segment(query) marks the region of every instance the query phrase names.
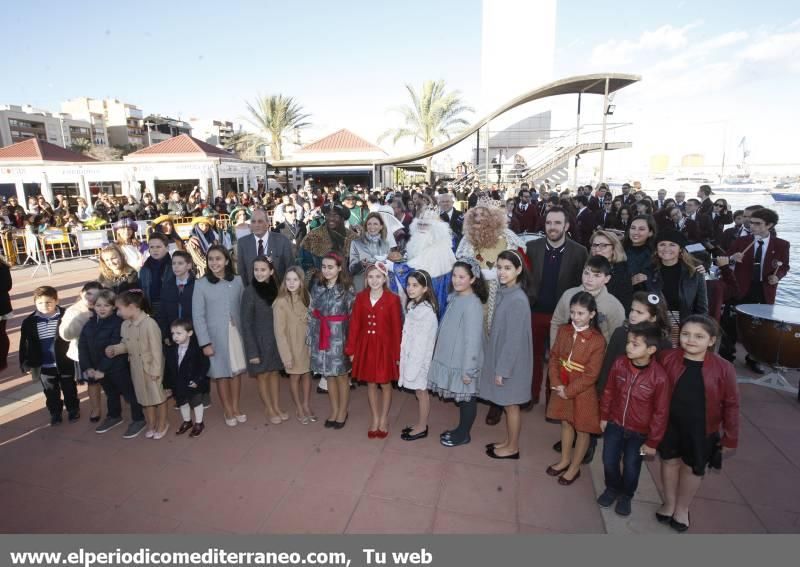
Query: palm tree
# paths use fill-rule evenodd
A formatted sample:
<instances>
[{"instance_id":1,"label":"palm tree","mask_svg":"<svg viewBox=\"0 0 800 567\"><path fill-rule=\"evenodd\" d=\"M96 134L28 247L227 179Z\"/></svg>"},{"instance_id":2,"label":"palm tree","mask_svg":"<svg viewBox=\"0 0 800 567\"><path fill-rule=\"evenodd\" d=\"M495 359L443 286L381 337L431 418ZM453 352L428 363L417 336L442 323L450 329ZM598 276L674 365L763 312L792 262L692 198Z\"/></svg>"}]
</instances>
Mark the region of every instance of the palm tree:
<instances>
[{"instance_id":1,"label":"palm tree","mask_svg":"<svg viewBox=\"0 0 800 567\"><path fill-rule=\"evenodd\" d=\"M85 154L88 154L92 147L91 141L85 138L76 138L72 140L69 149L74 152Z\"/></svg>"},{"instance_id":2,"label":"palm tree","mask_svg":"<svg viewBox=\"0 0 800 567\"><path fill-rule=\"evenodd\" d=\"M304 113L302 107L293 97L288 97L280 94L260 97L253 103L246 103L250 115L245 119L257 129L257 133L245 134L237 139L237 144L245 148L251 149L264 145L269 145L272 160L282 160L282 142L286 137L288 132L298 128L306 127L310 124L304 121L311 115Z\"/></svg>"},{"instance_id":3,"label":"palm tree","mask_svg":"<svg viewBox=\"0 0 800 567\"><path fill-rule=\"evenodd\" d=\"M439 142L449 139L470 123L460 115L475 111L464 103L458 90L447 92L444 80L433 81L429 80L424 82L421 93L417 94L410 84L405 85L413 103L393 109L403 115L405 123L403 127L388 130L379 137L379 142L389 136L393 136L393 144L403 137L412 137L423 144L423 149L430 149ZM431 157L427 157L426 164L428 182L432 183Z\"/></svg>"}]
</instances>

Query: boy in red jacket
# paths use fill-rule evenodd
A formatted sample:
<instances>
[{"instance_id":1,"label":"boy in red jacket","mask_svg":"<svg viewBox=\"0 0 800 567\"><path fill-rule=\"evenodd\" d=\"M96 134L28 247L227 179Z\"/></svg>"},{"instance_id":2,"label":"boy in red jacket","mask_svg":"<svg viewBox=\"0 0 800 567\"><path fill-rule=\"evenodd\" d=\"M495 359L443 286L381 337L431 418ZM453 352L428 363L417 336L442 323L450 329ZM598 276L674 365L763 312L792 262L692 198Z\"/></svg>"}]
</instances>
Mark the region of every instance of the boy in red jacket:
<instances>
[{"instance_id":1,"label":"boy in red jacket","mask_svg":"<svg viewBox=\"0 0 800 567\"><path fill-rule=\"evenodd\" d=\"M667 374L653 357L661 340L661 330L655 324L641 323L629 327L625 358L620 356L611 367L600 405L601 428L604 432L603 459L606 489L596 500L601 507L608 507L616 501L615 512L623 517L631 514L631 500L637 488L644 455L654 455L666 429L668 419L670 398Z\"/></svg>"}]
</instances>

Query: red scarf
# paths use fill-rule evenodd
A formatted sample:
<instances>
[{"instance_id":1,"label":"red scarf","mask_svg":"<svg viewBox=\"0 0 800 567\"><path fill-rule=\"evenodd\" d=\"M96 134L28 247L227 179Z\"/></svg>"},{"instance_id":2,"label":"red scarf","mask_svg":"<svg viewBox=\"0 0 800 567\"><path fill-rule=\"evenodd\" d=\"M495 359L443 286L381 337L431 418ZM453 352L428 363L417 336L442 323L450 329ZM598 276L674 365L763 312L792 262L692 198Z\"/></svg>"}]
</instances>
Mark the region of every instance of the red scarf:
<instances>
[{"instance_id":1,"label":"red scarf","mask_svg":"<svg viewBox=\"0 0 800 567\"><path fill-rule=\"evenodd\" d=\"M312 313L313 317L317 318L320 322L320 326L319 349L326 351L330 348L330 337L331 335L330 322L341 322L348 319L348 315L335 315L325 316L316 308Z\"/></svg>"}]
</instances>

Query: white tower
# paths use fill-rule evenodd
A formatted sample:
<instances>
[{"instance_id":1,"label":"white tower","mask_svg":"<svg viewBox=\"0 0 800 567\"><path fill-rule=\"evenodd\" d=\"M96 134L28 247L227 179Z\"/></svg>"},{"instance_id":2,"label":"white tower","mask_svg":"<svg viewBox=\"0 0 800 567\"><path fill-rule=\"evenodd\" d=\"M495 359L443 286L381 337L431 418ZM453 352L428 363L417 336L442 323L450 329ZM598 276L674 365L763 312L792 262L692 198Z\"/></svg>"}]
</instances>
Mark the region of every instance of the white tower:
<instances>
[{"instance_id":1,"label":"white tower","mask_svg":"<svg viewBox=\"0 0 800 567\"><path fill-rule=\"evenodd\" d=\"M489 112L516 96L553 80L556 26L556 0L483 0L482 5L481 90L481 106L479 115Z\"/></svg>"}]
</instances>

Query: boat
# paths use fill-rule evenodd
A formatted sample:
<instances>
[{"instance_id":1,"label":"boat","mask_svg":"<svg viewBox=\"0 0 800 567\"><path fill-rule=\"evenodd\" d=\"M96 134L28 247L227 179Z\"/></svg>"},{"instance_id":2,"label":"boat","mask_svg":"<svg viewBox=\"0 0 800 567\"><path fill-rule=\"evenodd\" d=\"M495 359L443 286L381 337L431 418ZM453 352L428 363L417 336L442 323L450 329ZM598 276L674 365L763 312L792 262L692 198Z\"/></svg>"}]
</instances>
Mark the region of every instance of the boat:
<instances>
[{"instance_id":1,"label":"boat","mask_svg":"<svg viewBox=\"0 0 800 567\"><path fill-rule=\"evenodd\" d=\"M771 190L772 198L777 202L787 202L800 201L800 183L796 183L792 185L780 184Z\"/></svg>"},{"instance_id":2,"label":"boat","mask_svg":"<svg viewBox=\"0 0 800 567\"><path fill-rule=\"evenodd\" d=\"M716 194L736 194L759 195L767 195L771 193L769 188L766 184L752 180L748 174L731 177L727 177L717 184L711 184L712 191Z\"/></svg>"}]
</instances>

